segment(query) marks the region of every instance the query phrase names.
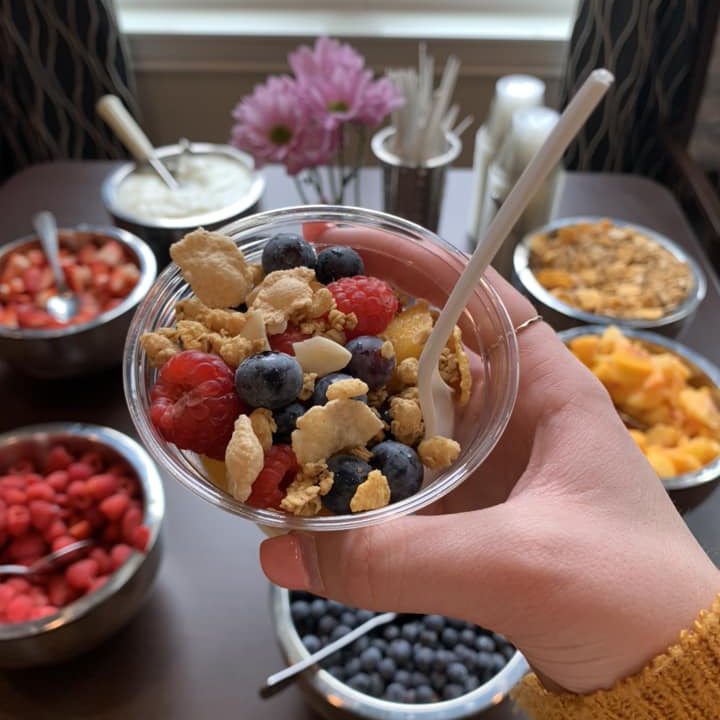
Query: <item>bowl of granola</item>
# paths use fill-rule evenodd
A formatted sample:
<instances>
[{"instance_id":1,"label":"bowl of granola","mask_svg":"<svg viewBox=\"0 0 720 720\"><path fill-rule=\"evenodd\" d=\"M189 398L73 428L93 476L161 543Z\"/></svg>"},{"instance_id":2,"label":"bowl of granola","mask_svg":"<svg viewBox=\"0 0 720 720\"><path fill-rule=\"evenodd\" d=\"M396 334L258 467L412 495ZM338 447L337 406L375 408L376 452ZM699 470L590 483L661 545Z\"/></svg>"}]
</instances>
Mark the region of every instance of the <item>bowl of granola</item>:
<instances>
[{"instance_id":1,"label":"bowl of granola","mask_svg":"<svg viewBox=\"0 0 720 720\"><path fill-rule=\"evenodd\" d=\"M493 288L482 279L444 350L439 370L456 395L453 437L425 437L417 389L417 361L439 311L465 266L462 253L427 230L399 218L370 210L327 206L307 206L267 212L239 220L217 233L198 229L170 248L174 263L163 272L135 316L126 344L124 379L127 404L141 439L162 468L205 500L269 529L348 530L415 512L450 492L480 466L504 431L516 397L519 373L517 342L509 316Z\"/></svg>"},{"instance_id":2,"label":"bowl of granola","mask_svg":"<svg viewBox=\"0 0 720 720\"><path fill-rule=\"evenodd\" d=\"M702 301L706 291L706 280L698 264L676 244L666 237L650 229L622 221L596 217L575 217L555 220L523 238L516 247L513 255L514 279L523 291L530 296L544 317L557 329L567 329L580 323L609 325L615 324L623 327L654 330L667 335L676 334Z\"/></svg>"}]
</instances>

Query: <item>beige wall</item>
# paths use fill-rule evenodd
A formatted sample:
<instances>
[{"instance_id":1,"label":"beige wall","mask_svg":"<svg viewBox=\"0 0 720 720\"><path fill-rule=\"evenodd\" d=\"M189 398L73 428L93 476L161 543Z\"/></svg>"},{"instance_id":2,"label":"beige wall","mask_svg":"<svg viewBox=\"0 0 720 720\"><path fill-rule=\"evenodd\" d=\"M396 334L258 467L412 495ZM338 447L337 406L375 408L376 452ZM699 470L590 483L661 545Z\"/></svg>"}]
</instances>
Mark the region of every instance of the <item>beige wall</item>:
<instances>
[{"instance_id":1,"label":"beige wall","mask_svg":"<svg viewBox=\"0 0 720 720\"><path fill-rule=\"evenodd\" d=\"M171 143L184 136L192 140L227 141L232 121L230 113L235 103L268 75L286 71L284 57L303 39L299 38L273 38L244 40L233 38L184 38L137 36L130 40L144 125L155 144ZM442 41L430 44L429 50L441 64L450 52L458 54L463 62L455 99L461 106L461 116L472 113L478 121L484 119L497 77L512 72L523 72L538 75L548 83L548 102L556 104L565 48L560 43L552 42ZM384 67L410 65L416 56L416 41L360 38L350 40L380 70ZM477 122L463 135L464 147L460 165L470 165L472 161L472 144Z\"/></svg>"}]
</instances>

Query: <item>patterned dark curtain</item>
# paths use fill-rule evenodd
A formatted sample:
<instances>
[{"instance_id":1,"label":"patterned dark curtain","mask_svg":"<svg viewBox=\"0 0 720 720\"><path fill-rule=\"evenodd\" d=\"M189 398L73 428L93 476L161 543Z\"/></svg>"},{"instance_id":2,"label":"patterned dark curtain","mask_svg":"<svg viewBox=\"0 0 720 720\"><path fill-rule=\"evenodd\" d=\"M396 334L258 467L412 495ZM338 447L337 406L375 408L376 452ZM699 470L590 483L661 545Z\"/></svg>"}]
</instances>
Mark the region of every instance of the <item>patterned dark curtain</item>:
<instances>
[{"instance_id":1,"label":"patterned dark curtain","mask_svg":"<svg viewBox=\"0 0 720 720\"><path fill-rule=\"evenodd\" d=\"M616 82L601 108L595 112L565 158L570 169L601 171L632 172L654 177L663 175L667 159L659 141L663 131L676 132L683 144L687 142L694 121L705 76L707 57L702 57L715 26L718 0L580 0L577 17L571 40L564 87L564 102L595 67L607 67L616 74Z\"/></svg>"},{"instance_id":2,"label":"patterned dark curtain","mask_svg":"<svg viewBox=\"0 0 720 720\"><path fill-rule=\"evenodd\" d=\"M137 115L133 77L129 65L129 55L115 18L112 0L0 0L0 182L28 164L66 158L112 158L125 156L123 149L95 113L94 106L98 97L110 92L119 95L133 114Z\"/></svg>"}]
</instances>

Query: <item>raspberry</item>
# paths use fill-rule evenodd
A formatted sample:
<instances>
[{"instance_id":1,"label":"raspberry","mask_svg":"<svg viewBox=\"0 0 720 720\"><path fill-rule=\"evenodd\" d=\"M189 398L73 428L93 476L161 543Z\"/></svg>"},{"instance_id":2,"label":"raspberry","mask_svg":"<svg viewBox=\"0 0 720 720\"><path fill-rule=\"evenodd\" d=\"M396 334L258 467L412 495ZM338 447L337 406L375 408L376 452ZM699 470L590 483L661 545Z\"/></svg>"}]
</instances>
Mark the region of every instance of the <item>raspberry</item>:
<instances>
[{"instance_id":1,"label":"raspberry","mask_svg":"<svg viewBox=\"0 0 720 720\"><path fill-rule=\"evenodd\" d=\"M233 371L217 356L191 350L181 352L171 357L162 367L155 385L152 390L150 414L152 422L163 437L180 448L190 450L220 460L224 459L225 450L232 434L235 421L243 410L243 404L235 391Z\"/></svg>"},{"instance_id":2,"label":"raspberry","mask_svg":"<svg viewBox=\"0 0 720 720\"><path fill-rule=\"evenodd\" d=\"M298 468L297 461L291 446L287 445L273 445L265 456L265 464L252 486L251 494L246 501L248 505L259 508L272 508L279 509L280 503L284 496L284 491L293 479Z\"/></svg>"},{"instance_id":3,"label":"raspberry","mask_svg":"<svg viewBox=\"0 0 720 720\"><path fill-rule=\"evenodd\" d=\"M400 307L397 298L388 284L379 278L362 276L340 278L326 286L333 296L340 311L346 314L353 313L357 316L358 322L356 328L351 331L345 330L348 340L361 335L376 335L382 332L388 325Z\"/></svg>"},{"instance_id":4,"label":"raspberry","mask_svg":"<svg viewBox=\"0 0 720 720\"><path fill-rule=\"evenodd\" d=\"M310 336L303 333L295 326L289 324L285 332L269 336L269 343L272 350L294 356L295 354L292 344L298 342L308 339Z\"/></svg>"}]
</instances>

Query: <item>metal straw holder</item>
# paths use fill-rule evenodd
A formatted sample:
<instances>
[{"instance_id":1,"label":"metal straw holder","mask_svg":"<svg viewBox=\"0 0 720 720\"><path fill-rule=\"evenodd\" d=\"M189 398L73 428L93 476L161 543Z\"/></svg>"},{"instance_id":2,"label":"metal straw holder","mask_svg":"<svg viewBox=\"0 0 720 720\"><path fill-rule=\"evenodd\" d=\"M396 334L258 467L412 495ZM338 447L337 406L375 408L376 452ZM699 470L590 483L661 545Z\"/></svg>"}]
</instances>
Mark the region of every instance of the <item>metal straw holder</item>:
<instances>
[{"instance_id":1,"label":"metal straw holder","mask_svg":"<svg viewBox=\"0 0 720 720\"><path fill-rule=\"evenodd\" d=\"M458 158L463 144L457 136L449 132L445 132L447 147L444 153L417 165L409 165L402 159L388 149L388 141L396 132L395 127L387 127L375 134L371 142L372 149L383 169L383 191L385 211L416 223L434 232L438 229L439 218L444 188L446 169Z\"/></svg>"}]
</instances>

